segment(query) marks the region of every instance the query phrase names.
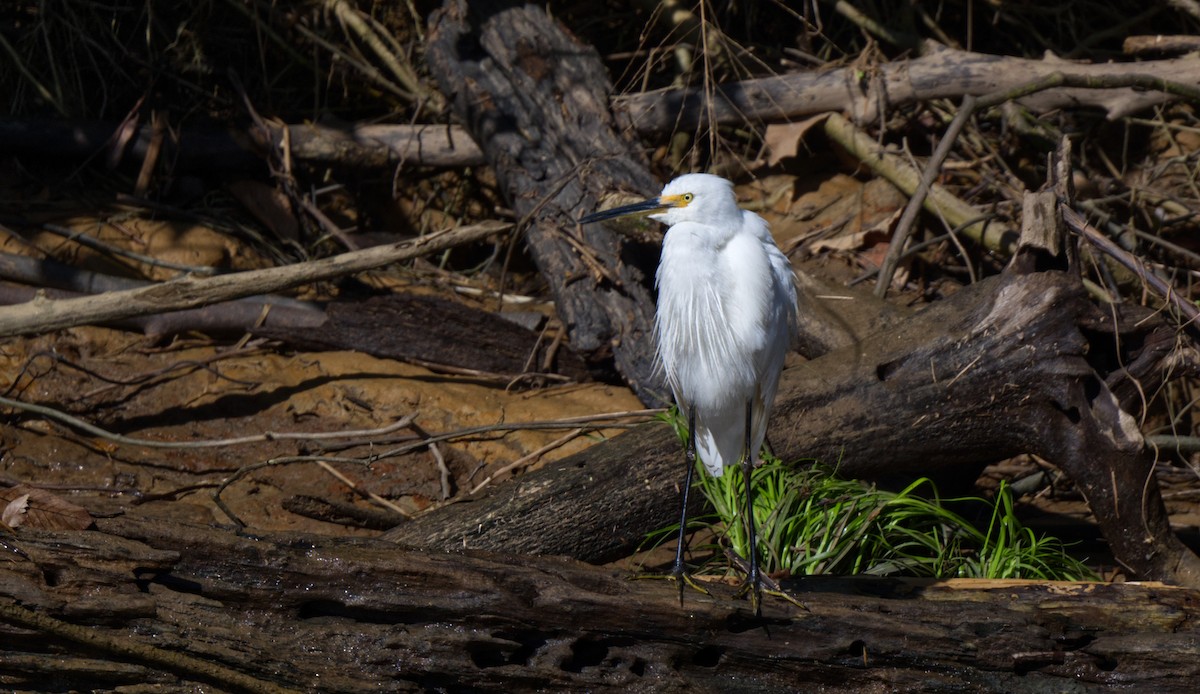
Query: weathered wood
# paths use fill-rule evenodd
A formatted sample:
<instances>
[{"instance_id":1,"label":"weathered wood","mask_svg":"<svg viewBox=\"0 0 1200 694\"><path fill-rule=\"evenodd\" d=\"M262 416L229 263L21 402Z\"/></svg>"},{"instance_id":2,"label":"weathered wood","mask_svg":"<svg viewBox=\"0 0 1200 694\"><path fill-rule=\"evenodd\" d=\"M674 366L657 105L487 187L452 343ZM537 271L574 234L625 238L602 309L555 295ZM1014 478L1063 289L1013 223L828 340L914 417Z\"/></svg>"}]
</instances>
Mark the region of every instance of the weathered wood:
<instances>
[{"instance_id":1,"label":"weathered wood","mask_svg":"<svg viewBox=\"0 0 1200 694\"><path fill-rule=\"evenodd\" d=\"M325 318L324 311L316 304L278 295L253 296L194 309L115 319L106 324L129 329L140 330L149 336L161 336L196 330L218 335L227 334L243 335L256 325L285 325L295 329L318 326ZM64 299L115 291L122 291L153 286L154 282L104 274L67 265L50 258L35 258L0 252L0 277L30 286L0 284L0 305L13 305L33 301L40 294L49 299Z\"/></svg>"},{"instance_id":2,"label":"weathered wood","mask_svg":"<svg viewBox=\"0 0 1200 694\"><path fill-rule=\"evenodd\" d=\"M478 497L450 505L389 530L383 537L402 544L442 549L479 549L526 554L564 555L599 564L628 555L644 541L647 533L678 521L678 499L684 464L677 437L663 424L648 424L504 483L491 485ZM700 495L693 496L699 511Z\"/></svg>"},{"instance_id":3,"label":"weathered wood","mask_svg":"<svg viewBox=\"0 0 1200 694\"><path fill-rule=\"evenodd\" d=\"M750 121L772 121L830 112L848 112L856 122L877 121L881 110L916 102L970 95L979 96L1004 92L1056 74L1074 78L1096 80L1095 88L1059 87L1020 98L1019 103L1039 113L1062 108L1090 107L1100 109L1113 119L1163 103L1174 97L1166 93L1129 87L1105 89L1104 78L1142 75L1195 87L1200 86L1200 55L1155 61L1091 64L1048 58L1040 60L983 54L929 46L926 56L886 63L864 71L859 65L823 71L802 72L700 88L665 90L617 97L613 108L625 112L642 132L667 132L677 128L690 129L699 123L740 124Z\"/></svg>"},{"instance_id":4,"label":"weathered wood","mask_svg":"<svg viewBox=\"0 0 1200 694\"><path fill-rule=\"evenodd\" d=\"M483 150L517 216L527 220L525 240L554 297L558 314L568 329L572 346L594 363L611 362L644 402L665 402L665 390L654 367L652 279L658 248L615 234L602 225L578 226L580 212L594 210L603 193L628 187L646 196L660 189L619 129L607 107L609 89L605 67L593 48L577 40L539 6L483 2L449 1L430 17L425 59L444 93L451 97L453 109Z\"/></svg>"},{"instance_id":5,"label":"weathered wood","mask_svg":"<svg viewBox=\"0 0 1200 694\"><path fill-rule=\"evenodd\" d=\"M474 166L484 163L482 152L461 126L421 124L347 124L341 127L325 124L299 124L287 125L263 122L267 130L252 129L247 134L190 125L179 128L178 137L167 142L173 166L180 171L266 173L262 153L274 148L286 148L292 161L345 168L385 168L399 166L451 167ZM92 157L110 146L115 133L123 124L116 122L60 122L5 120L0 123L0 148L13 154L76 159ZM136 129L122 151L109 154L109 159L116 162L125 157L140 161L147 155L153 135L152 126L144 125Z\"/></svg>"},{"instance_id":6,"label":"weathered wood","mask_svg":"<svg viewBox=\"0 0 1200 694\"><path fill-rule=\"evenodd\" d=\"M270 133L253 132L261 146L286 147L292 157L305 162L348 168L377 168L426 166L451 168L483 165L485 161L482 152L466 131L459 127L446 125L382 125L350 124L340 128L316 124L283 126L267 123Z\"/></svg>"},{"instance_id":7,"label":"weathered wood","mask_svg":"<svg viewBox=\"0 0 1200 694\"><path fill-rule=\"evenodd\" d=\"M775 121L830 112L846 112L858 121L876 121L880 110L933 99L992 94L1058 73L1079 79L1145 76L1197 86L1200 59L1193 55L1163 60L1094 64L1048 58L1040 60L961 51L928 44L926 56L886 63L866 72L859 66L794 73L717 85L708 104L707 89L670 89L613 97L613 108L628 116L629 126L645 135L692 127L710 118L723 125L743 124L746 120ZM258 150L287 147L292 160L349 168L405 166L453 167L482 165L487 159L470 133L459 125L409 124L267 124L269 131L252 131L247 135L194 127L181 128L178 140L170 143L173 165L182 170L219 171L255 171L263 168L261 158L242 142L248 138ZM108 146L120 122L47 123L9 120L0 123L0 148L11 153L70 158L91 157ZM1083 106L1103 109L1112 119L1170 100L1170 94L1129 87L1108 89L1098 82L1095 88L1061 87L1021 98L1021 104L1038 112ZM1162 51L1196 43L1195 37L1132 37L1126 41L1142 40L1138 50ZM153 129L144 125L136 130L120 154L142 160L150 147ZM602 72L587 76L587 83L595 81Z\"/></svg>"},{"instance_id":8,"label":"weathered wood","mask_svg":"<svg viewBox=\"0 0 1200 694\"><path fill-rule=\"evenodd\" d=\"M58 300L37 300L0 309L0 337L43 332L79 325L93 324L173 310L186 309L259 294L273 292L313 282L340 277L465 244L508 229L510 225L498 222L486 222L447 230L419 238L352 252L304 263L205 277L188 276L139 288L109 292L100 295Z\"/></svg>"},{"instance_id":9,"label":"weathered wood","mask_svg":"<svg viewBox=\"0 0 1200 694\"><path fill-rule=\"evenodd\" d=\"M107 324L141 330L151 337L196 330L215 335L252 333L279 340L294 347L318 350L353 350L379 357L406 360L429 366L483 372L500 378L541 371L548 357L551 372L579 382L590 379L586 365L570 346L540 339L537 333L488 312L443 299L413 295L387 295L356 302L334 302L325 306L281 296L257 296L190 309L114 320ZM0 278L73 290L37 289L0 284L0 306L34 301L40 291L48 299L78 298L81 292L122 291L153 286L152 282L112 276L71 267L50 259L37 259L0 252Z\"/></svg>"},{"instance_id":10,"label":"weathered wood","mask_svg":"<svg viewBox=\"0 0 1200 694\"><path fill-rule=\"evenodd\" d=\"M711 584L712 597L689 591L681 609L673 583L633 579L618 571L560 559L491 554L403 551L388 543L298 535L241 537L230 531L152 519L99 519L97 532L22 532L7 541L27 554L0 565L0 682L13 688L109 691L132 685L178 686L203 683L221 690L260 690L270 686L299 691L524 691L536 689L607 691L717 691L786 692L818 687L825 691L1090 691L1113 686L1160 692L1191 692L1200 671L1200 625L1192 617L1200 608L1200 593L1157 585L859 579L803 580L792 586L809 611L769 598L758 620L730 586ZM84 648L56 633L52 621L89 625L85 633L104 640ZM180 655L219 667L203 675ZM236 670L244 684L233 685L220 674ZM161 654L149 662L146 646Z\"/></svg>"}]
</instances>

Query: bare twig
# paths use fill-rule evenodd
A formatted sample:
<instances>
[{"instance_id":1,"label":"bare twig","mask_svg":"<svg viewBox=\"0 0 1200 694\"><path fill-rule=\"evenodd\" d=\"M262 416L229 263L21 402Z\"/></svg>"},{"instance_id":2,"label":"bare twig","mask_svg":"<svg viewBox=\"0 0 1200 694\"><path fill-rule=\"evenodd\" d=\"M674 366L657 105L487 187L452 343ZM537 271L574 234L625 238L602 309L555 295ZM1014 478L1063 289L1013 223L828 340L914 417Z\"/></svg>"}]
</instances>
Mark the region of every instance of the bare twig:
<instances>
[{"instance_id":1,"label":"bare twig","mask_svg":"<svg viewBox=\"0 0 1200 694\"><path fill-rule=\"evenodd\" d=\"M399 47L394 40L381 25L362 16L359 11L344 0L327 0L326 6L332 9L344 28L362 40L400 83L402 87L419 99L428 103L435 111L439 111L445 106L443 97L420 82L415 70L406 62L402 62Z\"/></svg>"},{"instance_id":2,"label":"bare twig","mask_svg":"<svg viewBox=\"0 0 1200 694\"><path fill-rule=\"evenodd\" d=\"M210 440L176 441L164 441L131 437L113 433L73 416L52 408L0 396L0 405L40 415L59 422L81 431L121 444L151 448L176 449L196 449L222 447L277 440L314 440L383 435L409 426L416 415L412 414L384 427L374 429L328 432L266 432L249 436Z\"/></svg>"},{"instance_id":3,"label":"bare twig","mask_svg":"<svg viewBox=\"0 0 1200 694\"><path fill-rule=\"evenodd\" d=\"M485 425L460 429L436 435L431 435L386 451L371 454L362 458L303 455L276 458L241 467L220 484L213 494L214 504L236 524L245 528L245 523L221 499L222 492L237 480L254 471L269 467L301 463L344 463L360 465L368 465L376 461L404 454L417 449L427 447L434 443L485 433L525 430L576 428L580 429L597 428L602 424L604 428L614 428L628 425L617 423L621 420L651 416L661 413L661 409L620 412L523 423ZM402 420L391 426L398 427L401 423L408 428L412 422ZM347 435L356 435L355 431Z\"/></svg>"},{"instance_id":4,"label":"bare twig","mask_svg":"<svg viewBox=\"0 0 1200 694\"><path fill-rule=\"evenodd\" d=\"M633 419L645 419L663 413L665 409L645 409L640 410L539 421L508 424L502 423L461 428L405 444L377 455L374 459L380 459L400 455L427 446L431 442L438 442L489 433L530 430L557 430L574 428L580 426L587 428L615 428L640 426L640 423L629 424L621 423L620 420Z\"/></svg>"},{"instance_id":5,"label":"bare twig","mask_svg":"<svg viewBox=\"0 0 1200 694\"><path fill-rule=\"evenodd\" d=\"M1069 207L1061 206L1064 222L1087 240L1091 244L1137 275L1150 289L1176 307L1184 317L1188 326L1194 329L1200 326L1200 309L1190 302L1166 281L1147 271L1140 260L1120 247L1091 225L1077 212Z\"/></svg>"},{"instance_id":6,"label":"bare twig","mask_svg":"<svg viewBox=\"0 0 1200 694\"><path fill-rule=\"evenodd\" d=\"M502 467L491 474L476 486L470 490L469 494L473 496L498 477L530 463L548 452L566 444L584 432L586 428L576 428L567 434L516 460Z\"/></svg>"},{"instance_id":7,"label":"bare twig","mask_svg":"<svg viewBox=\"0 0 1200 694\"><path fill-rule=\"evenodd\" d=\"M436 442L429 442L428 447L434 458L438 469L442 495L441 500L444 501L449 498L451 493L450 482L450 472L447 466L444 458ZM431 438L430 434L414 421L410 422L409 428L423 440L427 440Z\"/></svg>"},{"instance_id":8,"label":"bare twig","mask_svg":"<svg viewBox=\"0 0 1200 694\"><path fill-rule=\"evenodd\" d=\"M43 230L54 234L81 245L103 253L125 257L148 265L208 276L216 272L215 268L204 266L197 266L175 263L132 251L114 246L93 238L78 230L72 230L53 224L41 224Z\"/></svg>"},{"instance_id":9,"label":"bare twig","mask_svg":"<svg viewBox=\"0 0 1200 694\"><path fill-rule=\"evenodd\" d=\"M361 489L356 483L334 468L327 462L323 460L318 460L317 463L320 467L340 481L353 491L367 498L378 505L388 509L398 514L405 519L411 519L411 515L392 502L368 490Z\"/></svg>"},{"instance_id":10,"label":"bare twig","mask_svg":"<svg viewBox=\"0 0 1200 694\"><path fill-rule=\"evenodd\" d=\"M943 218L951 228L961 227L961 234L981 246L1009 256L1015 248L1018 237L1017 231L1004 223L992 220L941 186L932 183L923 205L924 209ZM888 152L842 116L832 113L825 120L825 132L848 151L907 194L912 195L919 185L920 173L898 156Z\"/></svg>"},{"instance_id":11,"label":"bare twig","mask_svg":"<svg viewBox=\"0 0 1200 694\"><path fill-rule=\"evenodd\" d=\"M875 290L875 296L881 298L885 296L901 257L919 211L922 207L929 191L956 139L974 111L976 102L975 97L968 95L963 100L958 111L926 165L916 189L910 198L897 225L895 232L880 272Z\"/></svg>"},{"instance_id":12,"label":"bare twig","mask_svg":"<svg viewBox=\"0 0 1200 694\"><path fill-rule=\"evenodd\" d=\"M342 463L367 466L379 457L371 456L365 459L325 456L298 455L280 457L242 466L235 471L214 490L212 497L214 504L234 523L241 528L246 527L246 523L223 502L221 495L224 490L249 473L265 468L302 463Z\"/></svg>"}]
</instances>

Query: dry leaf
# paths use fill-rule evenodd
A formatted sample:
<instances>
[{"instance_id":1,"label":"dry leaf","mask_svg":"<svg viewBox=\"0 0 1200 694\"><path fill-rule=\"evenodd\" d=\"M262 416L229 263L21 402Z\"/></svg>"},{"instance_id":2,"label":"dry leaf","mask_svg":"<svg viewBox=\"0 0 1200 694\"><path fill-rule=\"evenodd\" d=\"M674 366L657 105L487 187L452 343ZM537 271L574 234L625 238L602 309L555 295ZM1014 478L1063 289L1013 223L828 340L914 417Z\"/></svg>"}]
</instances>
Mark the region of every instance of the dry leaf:
<instances>
[{"instance_id":1,"label":"dry leaf","mask_svg":"<svg viewBox=\"0 0 1200 694\"><path fill-rule=\"evenodd\" d=\"M764 149L766 150L766 162L767 166L773 166L786 158L798 156L800 152L800 143L807 131L826 117L822 114L799 122L787 123L772 123L766 127L763 138Z\"/></svg>"},{"instance_id":2,"label":"dry leaf","mask_svg":"<svg viewBox=\"0 0 1200 694\"><path fill-rule=\"evenodd\" d=\"M814 243L810 249L813 254L823 251L841 252L857 250L863 250L867 256L877 252L880 262L886 253L889 241L894 231L894 227L903 212L898 208L889 216L867 229L851 233L845 233L829 239L820 240ZM874 263L874 267L880 267L881 263Z\"/></svg>"},{"instance_id":3,"label":"dry leaf","mask_svg":"<svg viewBox=\"0 0 1200 694\"><path fill-rule=\"evenodd\" d=\"M21 525L29 505L29 494L23 494L10 502L5 506L4 510L0 515L0 521L10 529L15 529Z\"/></svg>"},{"instance_id":4,"label":"dry leaf","mask_svg":"<svg viewBox=\"0 0 1200 694\"><path fill-rule=\"evenodd\" d=\"M81 530L89 528L92 524L92 519L87 510L48 491L25 485L20 485L7 489L0 489L0 504L5 504L4 522L14 528L19 525L23 527L47 530ZM8 520L9 508L23 499L27 508L20 513L16 524Z\"/></svg>"}]
</instances>

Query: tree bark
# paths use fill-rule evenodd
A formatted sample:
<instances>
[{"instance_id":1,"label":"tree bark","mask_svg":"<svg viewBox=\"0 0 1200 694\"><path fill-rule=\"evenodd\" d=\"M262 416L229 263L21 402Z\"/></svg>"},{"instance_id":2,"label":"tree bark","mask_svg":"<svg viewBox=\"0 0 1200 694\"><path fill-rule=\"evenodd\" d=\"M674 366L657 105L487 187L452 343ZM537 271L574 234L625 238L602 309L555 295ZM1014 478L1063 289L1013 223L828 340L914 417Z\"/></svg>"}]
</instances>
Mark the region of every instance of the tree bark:
<instances>
[{"instance_id":1,"label":"tree bark","mask_svg":"<svg viewBox=\"0 0 1200 694\"><path fill-rule=\"evenodd\" d=\"M808 578L789 586L808 610L768 596L759 620L725 583L708 584L712 597L689 591L681 608L674 584L658 580L632 581L622 572L552 557L399 550L387 542L294 535L244 537L223 529L128 517L97 520L98 531L20 532L5 542L24 553L0 565L0 682L17 689L110 691L133 685L172 689L200 685L226 691L518 691L554 689L581 691L716 691L781 692L813 687L835 692L888 691L1086 691L1107 686L1162 692L1190 692L1200 674L1200 627L1188 616L1200 609L1197 592L1156 585Z\"/></svg>"},{"instance_id":2,"label":"tree bark","mask_svg":"<svg viewBox=\"0 0 1200 694\"><path fill-rule=\"evenodd\" d=\"M605 68L595 50L577 40L543 10L534 5L511 7L504 3L472 3L450 0L430 18L426 59L443 92L451 97L453 111L481 146L517 216L525 220L525 241L554 297L558 314L569 331L571 344L594 363L610 361L644 402L665 402L665 390L655 370L652 279L658 248L616 234L602 225L578 226L580 213L595 209L603 193L627 187L647 196L658 189L641 160L632 157L633 143L617 134L622 131L607 109L608 86Z\"/></svg>"}]
</instances>

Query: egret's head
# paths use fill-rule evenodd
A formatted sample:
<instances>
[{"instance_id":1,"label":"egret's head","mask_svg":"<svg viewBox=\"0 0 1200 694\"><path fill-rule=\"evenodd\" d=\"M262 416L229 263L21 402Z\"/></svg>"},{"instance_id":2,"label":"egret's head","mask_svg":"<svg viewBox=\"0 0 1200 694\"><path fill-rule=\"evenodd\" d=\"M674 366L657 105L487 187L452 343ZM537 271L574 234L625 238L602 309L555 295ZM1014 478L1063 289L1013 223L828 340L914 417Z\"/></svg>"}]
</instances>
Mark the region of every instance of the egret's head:
<instances>
[{"instance_id":1,"label":"egret's head","mask_svg":"<svg viewBox=\"0 0 1200 694\"><path fill-rule=\"evenodd\" d=\"M733 190L733 184L724 178L709 174L686 174L675 179L667 184L658 199L662 209L649 216L670 226L683 221L695 221L716 223L725 218L731 217L735 220L740 218L740 213Z\"/></svg>"},{"instance_id":2,"label":"egret's head","mask_svg":"<svg viewBox=\"0 0 1200 694\"><path fill-rule=\"evenodd\" d=\"M707 174L687 174L673 180L665 186L660 196L637 203L595 213L580 219L581 223L589 223L629 215L646 215L669 226L684 221L695 221L718 224L724 220L737 221L741 213L737 205L731 182L718 176Z\"/></svg>"}]
</instances>

